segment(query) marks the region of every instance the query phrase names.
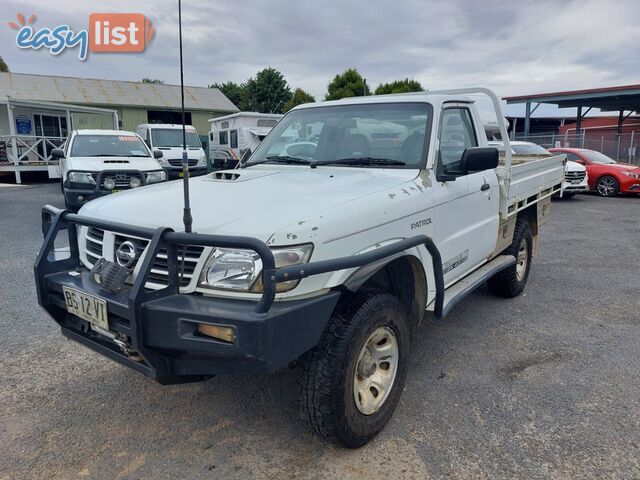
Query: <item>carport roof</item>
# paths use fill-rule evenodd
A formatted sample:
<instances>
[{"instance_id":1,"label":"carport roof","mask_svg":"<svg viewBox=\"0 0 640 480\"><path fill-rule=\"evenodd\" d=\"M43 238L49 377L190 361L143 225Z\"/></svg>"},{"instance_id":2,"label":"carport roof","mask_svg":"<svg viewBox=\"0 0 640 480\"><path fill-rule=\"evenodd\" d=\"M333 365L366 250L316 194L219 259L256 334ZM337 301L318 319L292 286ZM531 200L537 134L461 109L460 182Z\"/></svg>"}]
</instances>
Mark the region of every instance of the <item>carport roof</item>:
<instances>
[{"instance_id":1,"label":"carport roof","mask_svg":"<svg viewBox=\"0 0 640 480\"><path fill-rule=\"evenodd\" d=\"M180 109L180 87L176 85L157 84L126 81L38 75L2 72L0 76L0 103L7 97L19 100L32 100L83 105L108 106L129 106L160 109ZM192 110L226 112L233 113L239 110L220 90L213 88L185 86L185 109Z\"/></svg>"},{"instance_id":2,"label":"carport roof","mask_svg":"<svg viewBox=\"0 0 640 480\"><path fill-rule=\"evenodd\" d=\"M591 89L568 91L545 93L519 96L503 97L507 104L524 103L539 103L556 104L559 108L578 107L589 107L601 109L603 111L633 111L640 112L640 83L635 85L617 86Z\"/></svg>"}]
</instances>

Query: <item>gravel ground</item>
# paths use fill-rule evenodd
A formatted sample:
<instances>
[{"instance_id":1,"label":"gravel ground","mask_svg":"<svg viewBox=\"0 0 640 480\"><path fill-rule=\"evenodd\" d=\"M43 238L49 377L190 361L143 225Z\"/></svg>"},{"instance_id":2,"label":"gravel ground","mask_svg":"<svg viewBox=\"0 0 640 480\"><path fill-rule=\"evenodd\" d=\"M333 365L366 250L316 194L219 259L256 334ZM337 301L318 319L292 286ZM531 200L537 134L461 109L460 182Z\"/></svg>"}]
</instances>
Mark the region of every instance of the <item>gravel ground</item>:
<instances>
[{"instance_id":1,"label":"gravel ground","mask_svg":"<svg viewBox=\"0 0 640 480\"><path fill-rule=\"evenodd\" d=\"M297 413L295 372L262 377L220 377L201 383L163 387L64 338L37 304L31 266L40 243L39 207L45 203L62 204L57 183L0 189L0 281L4 289L0 299L0 478L225 478L395 479L408 478L640 478L640 301L640 198L601 199L587 194L553 204L552 217L541 233L540 246L525 293L515 300L497 299L482 288L456 307L445 321L425 320L419 330L405 391L395 416L379 437L356 452L337 449L315 439Z\"/></svg>"}]
</instances>

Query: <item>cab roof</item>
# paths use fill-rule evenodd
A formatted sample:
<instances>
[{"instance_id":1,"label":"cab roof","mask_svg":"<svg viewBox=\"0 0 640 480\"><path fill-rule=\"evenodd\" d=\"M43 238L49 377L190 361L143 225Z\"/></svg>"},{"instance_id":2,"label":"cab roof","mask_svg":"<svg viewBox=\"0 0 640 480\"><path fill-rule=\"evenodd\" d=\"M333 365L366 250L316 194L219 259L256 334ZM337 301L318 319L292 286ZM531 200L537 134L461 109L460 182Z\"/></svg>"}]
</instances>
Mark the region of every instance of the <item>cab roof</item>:
<instances>
[{"instance_id":1,"label":"cab roof","mask_svg":"<svg viewBox=\"0 0 640 480\"><path fill-rule=\"evenodd\" d=\"M116 130L94 129L78 129L73 132L78 135L107 135L130 136L137 136L136 132L121 130Z\"/></svg>"},{"instance_id":2,"label":"cab roof","mask_svg":"<svg viewBox=\"0 0 640 480\"><path fill-rule=\"evenodd\" d=\"M159 124L155 123L153 124L141 124L136 127L139 128L148 128L155 129L153 128L172 129L182 129L182 124ZM197 129L191 125L185 125L186 129L195 131Z\"/></svg>"},{"instance_id":3,"label":"cab roof","mask_svg":"<svg viewBox=\"0 0 640 480\"><path fill-rule=\"evenodd\" d=\"M335 100L303 104L295 107L292 110L311 108L316 108L325 106L348 105L377 104L390 103L413 103L417 102L426 103L437 105L448 102L473 103L473 99L466 95L456 94L444 94L440 92L431 93L427 91L425 92L416 92L397 94L363 96L344 98L339 100Z\"/></svg>"}]
</instances>

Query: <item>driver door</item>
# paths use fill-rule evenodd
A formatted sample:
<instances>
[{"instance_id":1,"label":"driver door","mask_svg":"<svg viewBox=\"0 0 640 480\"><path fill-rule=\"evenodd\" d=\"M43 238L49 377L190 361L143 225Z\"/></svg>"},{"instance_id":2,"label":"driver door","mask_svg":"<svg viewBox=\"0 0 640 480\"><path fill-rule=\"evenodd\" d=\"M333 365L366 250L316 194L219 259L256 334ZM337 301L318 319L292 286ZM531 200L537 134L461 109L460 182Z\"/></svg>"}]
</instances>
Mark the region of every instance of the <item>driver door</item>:
<instances>
[{"instance_id":1,"label":"driver door","mask_svg":"<svg viewBox=\"0 0 640 480\"><path fill-rule=\"evenodd\" d=\"M435 212L436 219L435 226L436 243L442 255L445 284L449 285L481 265L493 251L496 245L499 220L498 213L499 209L498 180L494 170L466 173L462 171L462 154L466 148L478 146L479 135L484 133L474 123L469 104L449 104L443 111L441 116L436 170L439 174L435 177L440 180L434 186Z\"/></svg>"}]
</instances>

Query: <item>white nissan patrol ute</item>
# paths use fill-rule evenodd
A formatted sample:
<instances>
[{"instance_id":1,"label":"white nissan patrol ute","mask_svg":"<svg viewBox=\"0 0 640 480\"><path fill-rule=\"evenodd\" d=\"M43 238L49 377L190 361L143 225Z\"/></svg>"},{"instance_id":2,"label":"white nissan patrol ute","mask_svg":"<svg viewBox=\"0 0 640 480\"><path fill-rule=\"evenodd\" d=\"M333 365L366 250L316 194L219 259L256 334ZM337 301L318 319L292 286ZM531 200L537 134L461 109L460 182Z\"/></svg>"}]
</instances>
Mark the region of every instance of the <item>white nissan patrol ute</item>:
<instances>
[{"instance_id":1,"label":"white nissan patrol ute","mask_svg":"<svg viewBox=\"0 0 640 480\"><path fill-rule=\"evenodd\" d=\"M495 147L488 147L481 120L470 94L488 94L499 118L503 118L498 98L486 88L361 97L298 106L287 113L249 158L236 169L216 172L189 180L193 233L183 229L183 183L171 182L98 199L84 206L77 215L45 205L43 212L45 239L34 268L40 303L62 328L62 333L93 350L165 384L200 380L219 374L270 373L291 365L301 365L302 400L313 430L327 441L351 448L365 444L384 427L398 403L410 365L412 337L425 314L444 317L456 303L485 282L496 295L514 298L525 289L540 229L550 215L551 195L560 190L564 177L564 155L535 158L512 166L508 140L502 161ZM68 235L69 248L55 250L55 237ZM307 138L307 131L320 132L314 139ZM502 138L509 138L502 124Z\"/></svg>"}]
</instances>

